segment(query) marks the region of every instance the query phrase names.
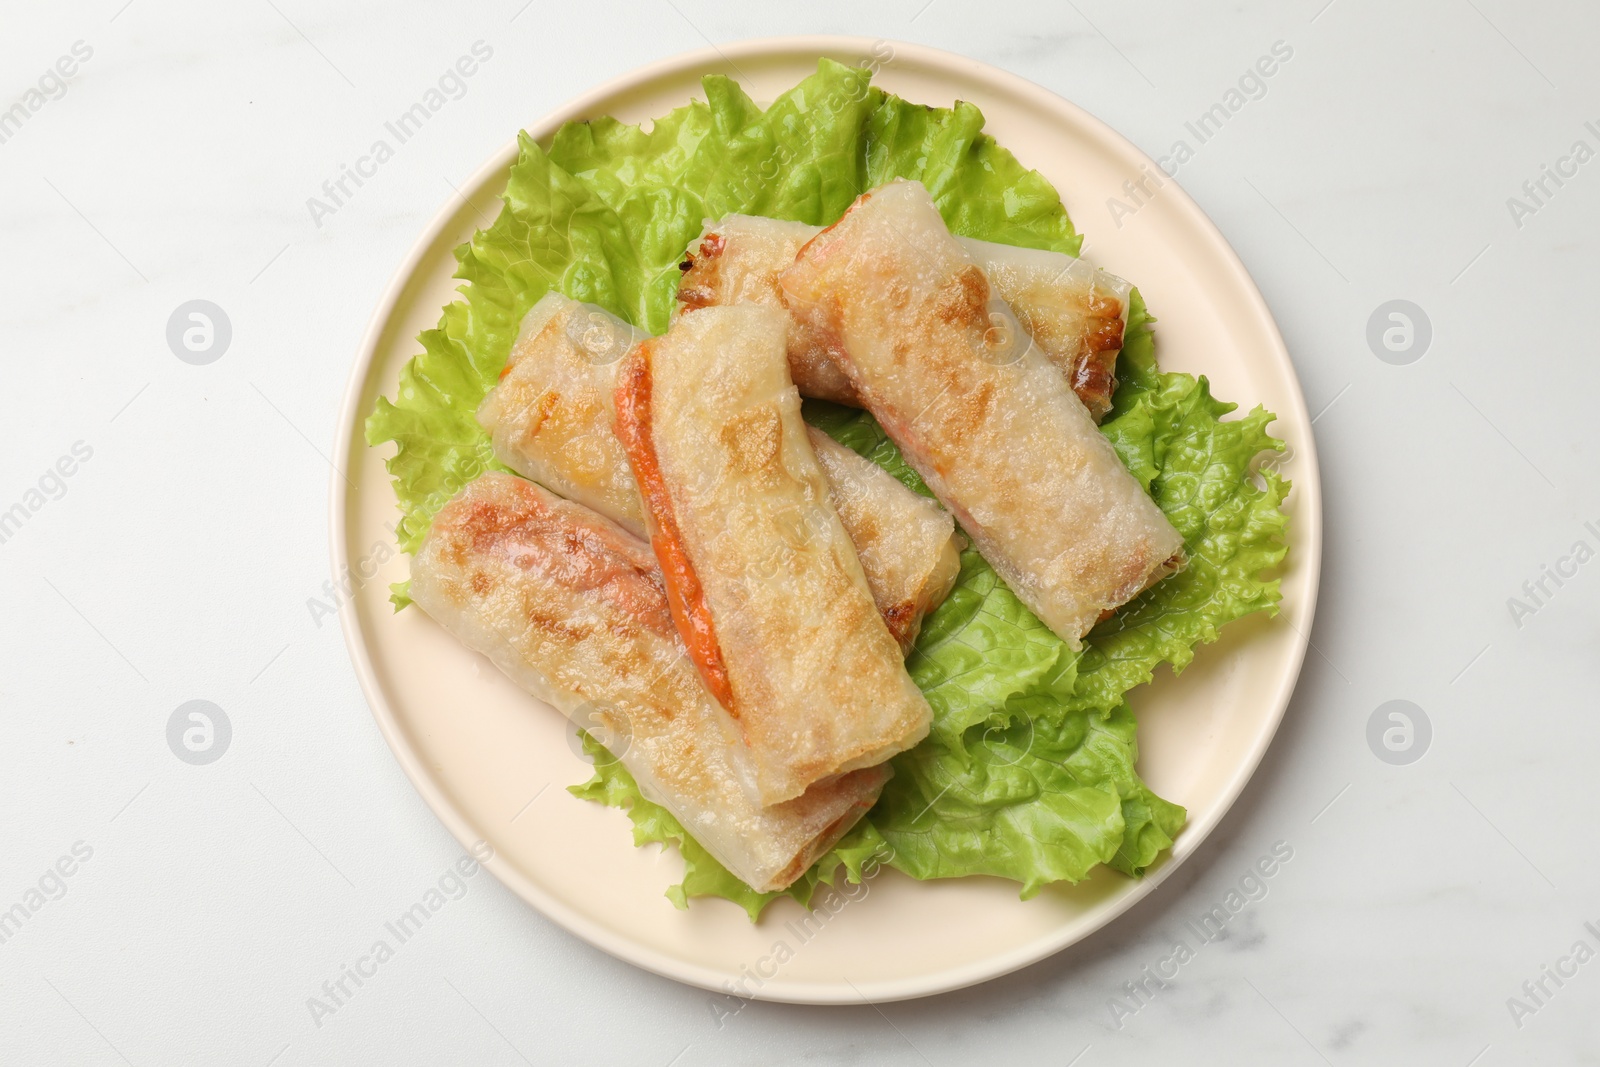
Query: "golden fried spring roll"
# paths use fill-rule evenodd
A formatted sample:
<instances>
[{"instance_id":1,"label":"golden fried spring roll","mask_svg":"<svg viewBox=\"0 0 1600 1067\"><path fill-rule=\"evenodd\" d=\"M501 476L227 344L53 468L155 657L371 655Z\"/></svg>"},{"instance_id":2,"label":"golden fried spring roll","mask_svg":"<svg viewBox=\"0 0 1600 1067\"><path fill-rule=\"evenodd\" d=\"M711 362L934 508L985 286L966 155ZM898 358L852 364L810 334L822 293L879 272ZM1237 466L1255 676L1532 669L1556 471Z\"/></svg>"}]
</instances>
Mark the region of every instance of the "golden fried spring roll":
<instances>
[{"instance_id":1,"label":"golden fried spring roll","mask_svg":"<svg viewBox=\"0 0 1600 1067\"><path fill-rule=\"evenodd\" d=\"M643 506L631 468L614 431L613 397L620 358L636 335L627 324L602 310L551 292L529 311L500 382L479 407L478 418L490 435L498 461L567 498L589 506L642 537L645 533ZM923 615L943 601L954 581L961 544L952 519L936 503L912 492L881 468L851 453L856 462L823 462L831 497L857 549L870 590L887 625L907 652L919 631Z\"/></svg>"},{"instance_id":2,"label":"golden fried spring roll","mask_svg":"<svg viewBox=\"0 0 1600 1067\"><path fill-rule=\"evenodd\" d=\"M1097 424L1110 411L1115 387L1115 364L1123 342L1132 284L1082 260L1060 253L958 238L961 245L983 270L993 293L1009 306L1033 340L1065 378Z\"/></svg>"},{"instance_id":3,"label":"golden fried spring roll","mask_svg":"<svg viewBox=\"0 0 1600 1067\"><path fill-rule=\"evenodd\" d=\"M754 766L757 799L766 805L788 800L823 778L879 763L919 741L929 729L932 711L904 669L899 647L877 611L855 550L829 498L829 491L800 415L800 401L788 375L785 342L787 315L772 307L740 306L700 310L681 317L666 335L637 344L621 370L616 398L617 430L642 490L650 535L679 630L710 691L738 723Z\"/></svg>"},{"instance_id":4,"label":"golden fried spring roll","mask_svg":"<svg viewBox=\"0 0 1600 1067\"><path fill-rule=\"evenodd\" d=\"M918 635L924 616L944 600L958 577L964 539L954 531L954 519L937 502L909 490L883 468L810 426L807 434L829 487L829 498L849 534L884 621L904 652L908 654Z\"/></svg>"},{"instance_id":5,"label":"golden fried spring roll","mask_svg":"<svg viewBox=\"0 0 1600 1067\"><path fill-rule=\"evenodd\" d=\"M667 808L726 868L758 891L780 890L794 881L871 807L890 773L887 767L870 767L818 783L798 798L764 808L750 799L741 780L741 749L734 724L705 689L674 626L650 546L591 511L512 475L492 471L473 482L440 511L411 567L411 596L420 607L462 643L488 657L520 687L571 717L583 728L604 732L646 798Z\"/></svg>"},{"instance_id":6,"label":"golden fried spring roll","mask_svg":"<svg viewBox=\"0 0 1600 1067\"><path fill-rule=\"evenodd\" d=\"M986 275L996 295L1007 302L1048 357L1064 375L1097 422L1110 410L1115 383L1115 362L1122 345L1131 284L1069 255L958 238ZM686 253L678 292L679 310L740 303L782 304L778 276L792 264L800 248L822 231L819 227L756 216L730 215L708 226ZM798 321L790 330L788 341L791 376L803 396L862 406L826 334Z\"/></svg>"},{"instance_id":7,"label":"golden fried spring roll","mask_svg":"<svg viewBox=\"0 0 1600 1067\"><path fill-rule=\"evenodd\" d=\"M527 313L497 386L485 397L476 416L489 434L497 460L564 497L582 503L638 535L644 536L643 514L637 488L623 451L611 428L614 421L612 398L618 364L639 337L629 324L597 307L578 302L552 290Z\"/></svg>"},{"instance_id":8,"label":"golden fried spring roll","mask_svg":"<svg viewBox=\"0 0 1600 1067\"><path fill-rule=\"evenodd\" d=\"M843 368L869 409L1011 589L1049 628L1075 649L1094 623L1182 564L1182 538L1123 464L1065 380L990 288L983 271L947 229L931 198L919 182L895 181L861 197L843 218L805 247L781 281L791 311L813 329L831 334Z\"/></svg>"}]
</instances>

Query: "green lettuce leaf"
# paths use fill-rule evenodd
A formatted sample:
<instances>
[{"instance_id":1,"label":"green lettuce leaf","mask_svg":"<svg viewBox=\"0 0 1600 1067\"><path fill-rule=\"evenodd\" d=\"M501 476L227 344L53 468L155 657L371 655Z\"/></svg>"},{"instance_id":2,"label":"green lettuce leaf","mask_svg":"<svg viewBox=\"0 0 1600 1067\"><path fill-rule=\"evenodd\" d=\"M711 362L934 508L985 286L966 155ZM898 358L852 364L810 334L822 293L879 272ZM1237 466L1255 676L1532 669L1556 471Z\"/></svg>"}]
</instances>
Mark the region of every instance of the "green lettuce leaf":
<instances>
[{"instance_id":1,"label":"green lettuce leaf","mask_svg":"<svg viewBox=\"0 0 1600 1067\"><path fill-rule=\"evenodd\" d=\"M1013 155L981 130L985 121L978 107L959 100L952 109L932 108L880 92L865 132L866 188L873 188L895 178L916 178L928 189L951 231L962 236L1077 255L1082 245L1055 190L1038 172L1023 168Z\"/></svg>"},{"instance_id":2,"label":"green lettuce leaf","mask_svg":"<svg viewBox=\"0 0 1600 1067\"><path fill-rule=\"evenodd\" d=\"M1131 710L1123 703L1107 715L1089 711L1039 715L1013 714L998 716L992 724L972 728L955 749L935 738L894 759L895 775L870 818L894 851L890 864L916 878L954 877L982 873L1019 881L1025 899L1053 881L1081 881L1097 864L1110 863L1129 874L1141 873L1170 843L1186 817L1182 808L1157 798L1136 776L1136 725Z\"/></svg>"},{"instance_id":3,"label":"green lettuce leaf","mask_svg":"<svg viewBox=\"0 0 1600 1067\"><path fill-rule=\"evenodd\" d=\"M836 220L865 188L860 134L875 96L866 70L824 61L818 72L762 111L732 79L716 74L702 80L707 99L677 110L646 131L608 119L566 125L553 138L548 159L586 185L617 215L631 236L648 296L636 315L611 308L654 334L664 332L670 320L684 252L706 220L737 212L819 224Z\"/></svg>"},{"instance_id":4,"label":"green lettuce leaf","mask_svg":"<svg viewBox=\"0 0 1600 1067\"><path fill-rule=\"evenodd\" d=\"M387 461L403 516L397 530L401 548L414 554L436 511L464 486L488 469L504 469L494 460L490 440L476 420L476 410L504 367L524 314L552 288L601 305L633 321L640 317L645 292L639 262L624 224L596 196L565 171L553 165L535 143L522 134L520 160L511 168L500 217L456 252L464 297L446 306L438 326L419 337L423 350L402 369L395 400L380 397L365 427L369 446L394 441L397 452Z\"/></svg>"},{"instance_id":5,"label":"green lettuce leaf","mask_svg":"<svg viewBox=\"0 0 1600 1067\"><path fill-rule=\"evenodd\" d=\"M595 778L572 791L628 810L637 843L672 844L685 858L685 879L668 894L681 907L692 895L726 896L755 917L780 894L806 904L818 884L884 861L918 878L990 874L1014 879L1028 896L1051 882L1080 880L1101 863L1135 875L1157 860L1184 824L1184 810L1154 795L1136 775L1136 727L1126 696L1164 661L1179 671L1228 620L1277 605L1277 583L1266 574L1283 559L1286 483L1266 471L1260 489L1249 480L1253 458L1280 445L1266 434L1269 413L1224 421L1233 406L1212 399L1205 380L1158 370L1145 305L1135 290L1114 410L1102 430L1184 536L1191 563L1095 630L1076 655L1031 615L975 551L963 553L961 577L948 600L928 619L907 666L936 713L929 739L894 761L895 775L874 811L831 854L785 893L759 895L726 872L663 808L645 801L621 764L597 758ZM871 86L868 71L823 60L816 72L763 110L727 77L704 78L705 96L642 128L606 118L566 125L545 150L524 135L495 222L457 251L460 292L402 373L395 399L380 398L367 424L368 443L397 446L388 463L402 511L401 545L414 552L439 506L495 461L474 412L497 378L527 310L550 289L599 305L654 333L668 324L683 251L707 219L736 211L827 225L861 192L898 176L924 182L954 233L1075 254L1081 243L1054 188L984 133L979 109L963 102L946 109L909 103ZM807 401L806 418L924 494L928 491L868 413Z\"/></svg>"},{"instance_id":6,"label":"green lettuce leaf","mask_svg":"<svg viewBox=\"0 0 1600 1067\"><path fill-rule=\"evenodd\" d=\"M1282 450L1283 444L1266 432L1274 417L1259 406L1243 419L1223 420L1237 406L1212 398L1206 378L1157 370L1149 316L1140 293L1133 291L1127 345L1119 359L1118 385L1113 410L1102 428L1131 470L1144 482L1169 520L1184 537L1188 561L1183 571L1155 585L1089 634L1073 706L1106 707L1134 687L1149 681L1162 661L1181 673L1200 644L1215 641L1224 624L1260 610L1275 615L1280 596L1278 579L1263 577L1281 563L1287 551L1287 518L1281 507L1291 485L1270 469L1261 469L1262 488L1252 483L1252 463L1262 452Z\"/></svg>"}]
</instances>

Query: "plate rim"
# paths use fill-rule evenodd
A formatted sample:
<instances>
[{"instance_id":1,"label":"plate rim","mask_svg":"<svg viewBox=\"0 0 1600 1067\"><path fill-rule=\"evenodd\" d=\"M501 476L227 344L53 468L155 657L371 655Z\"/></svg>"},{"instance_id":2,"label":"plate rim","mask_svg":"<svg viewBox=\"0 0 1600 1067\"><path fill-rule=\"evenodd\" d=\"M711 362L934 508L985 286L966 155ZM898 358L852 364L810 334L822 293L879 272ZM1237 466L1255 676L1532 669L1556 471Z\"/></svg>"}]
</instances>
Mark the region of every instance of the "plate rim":
<instances>
[{"instance_id":1,"label":"plate rim","mask_svg":"<svg viewBox=\"0 0 1600 1067\"><path fill-rule=\"evenodd\" d=\"M1011 951L917 977L867 983L770 980L748 999L797 1004L830 1005L891 1002L950 992L998 978L1048 958L1106 927L1148 896L1202 845L1237 801L1276 736L1301 675L1310 635L1297 629L1286 660L1288 667L1272 696L1270 718L1234 768L1210 816L1189 823L1165 860L1102 908L1090 925L1036 940ZM1135 165L1159 166L1129 139L1075 103L1029 79L959 53L890 38L850 35L796 35L754 38L679 53L628 70L557 106L522 129L536 140L546 139L564 122L584 115L595 103L654 80L753 58L781 55L873 54L872 48L887 44L894 52L963 77L983 79L1048 110L1067 115L1098 141L1118 149ZM1295 478L1298 565L1308 568L1304 618L1314 621L1322 570L1322 491L1316 445L1299 377L1265 297L1225 235L1174 179L1164 193L1216 249L1288 374L1294 420L1305 429L1304 442L1294 442L1296 456L1306 462ZM563 929L614 957L658 975L716 993L728 993L732 976L637 943L578 913L496 854L483 864L513 893ZM442 824L465 849L479 841L470 820L441 788L407 739L379 684L352 597L338 606L341 629L362 693L385 741L414 788ZM365 427L363 395L386 327L417 268L460 209L454 195L444 201L390 277L364 329L339 408L333 456L348 461L357 430ZM335 583L349 564L345 477L336 463L328 481L330 560ZM516 160L520 131L467 178L463 188L475 188Z\"/></svg>"}]
</instances>

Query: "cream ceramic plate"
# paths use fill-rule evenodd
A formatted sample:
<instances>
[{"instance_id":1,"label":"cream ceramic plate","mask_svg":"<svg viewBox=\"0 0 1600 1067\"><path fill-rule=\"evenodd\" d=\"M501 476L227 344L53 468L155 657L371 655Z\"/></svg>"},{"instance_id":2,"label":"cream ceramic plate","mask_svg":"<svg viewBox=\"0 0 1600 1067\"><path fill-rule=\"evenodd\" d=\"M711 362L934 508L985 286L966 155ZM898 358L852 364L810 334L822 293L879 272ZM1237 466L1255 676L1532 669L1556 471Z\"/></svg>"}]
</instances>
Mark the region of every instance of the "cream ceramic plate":
<instances>
[{"instance_id":1,"label":"cream ceramic plate","mask_svg":"<svg viewBox=\"0 0 1600 1067\"><path fill-rule=\"evenodd\" d=\"M1136 282L1159 317L1158 350L1164 368L1209 374L1217 396L1277 412L1276 433L1292 443L1291 551L1283 582L1283 615L1237 622L1178 679L1166 672L1132 696L1139 717L1143 775L1157 792L1188 807L1191 818L1169 857L1138 882L1104 870L1080 886L1052 888L1023 903L1014 884L986 877L923 883L886 870L803 929L803 909L784 899L755 926L731 903L704 899L679 912L661 895L682 870L677 854L633 846L624 814L570 797L563 787L589 777L563 717L520 692L484 659L462 648L416 609L391 613L387 584L407 577L406 557L386 558L340 615L359 679L385 737L413 783L458 840L492 844L491 871L535 908L599 948L651 971L713 990L732 982L758 998L804 1003L853 1003L910 998L966 986L1012 971L1070 946L1131 907L1193 853L1238 796L1273 735L1299 673L1314 607L1320 560L1320 489L1307 411L1283 342L1258 290L1225 240L1191 200L1171 183L1118 229L1103 206L1152 163L1130 143L1076 106L1024 80L966 58L914 45L822 36L756 41L669 59L602 86L526 128L543 142L565 121L609 114L634 123L665 113L699 94L703 73L730 73L758 100L769 101L813 71L819 56L877 66L876 83L913 101L945 106L960 98L980 105L994 137L1056 184L1096 263ZM331 484L332 555L336 573L371 574L397 507L382 461L391 451L366 448L361 427L378 394L394 395L398 371L455 293L453 250L494 214L515 152L513 141L479 171L422 235L377 308L353 369L338 429L337 461L349 474Z\"/></svg>"}]
</instances>

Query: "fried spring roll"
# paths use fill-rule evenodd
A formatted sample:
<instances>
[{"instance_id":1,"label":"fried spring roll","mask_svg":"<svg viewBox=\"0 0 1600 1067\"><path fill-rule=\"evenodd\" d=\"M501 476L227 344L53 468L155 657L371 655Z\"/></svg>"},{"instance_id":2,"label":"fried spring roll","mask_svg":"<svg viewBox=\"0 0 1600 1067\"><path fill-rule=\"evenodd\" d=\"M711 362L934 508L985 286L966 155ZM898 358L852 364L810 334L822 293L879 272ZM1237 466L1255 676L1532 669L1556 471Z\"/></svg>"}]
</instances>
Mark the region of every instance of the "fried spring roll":
<instances>
[{"instance_id":1,"label":"fried spring roll","mask_svg":"<svg viewBox=\"0 0 1600 1067\"><path fill-rule=\"evenodd\" d=\"M958 577L964 539L954 531L954 519L937 502L909 490L884 469L811 426L807 434L829 487L829 497L855 548L883 619L904 653L908 654L918 635L924 616L945 599Z\"/></svg>"},{"instance_id":2,"label":"fried spring roll","mask_svg":"<svg viewBox=\"0 0 1600 1067\"><path fill-rule=\"evenodd\" d=\"M630 326L599 308L551 292L526 317L501 380L480 406L478 418L490 435L498 461L567 498L591 507L641 537L645 534L643 503L620 441L615 437L613 399L620 358L636 337ZM831 462L818 446L832 501L855 545L877 608L903 649L909 651L925 613L941 603L957 576L961 543L950 516L934 502L912 492L885 471L828 440L828 444L852 457Z\"/></svg>"},{"instance_id":3,"label":"fried spring roll","mask_svg":"<svg viewBox=\"0 0 1600 1067\"><path fill-rule=\"evenodd\" d=\"M873 805L890 772L887 767L871 767L815 784L803 796L765 808L748 797L738 760L742 754L734 724L705 689L673 625L659 572L648 545L589 510L520 478L492 471L473 482L441 510L411 567L411 597L461 643L487 656L518 685L593 731L602 728L646 798L667 808L727 869L757 890L772 891L790 885Z\"/></svg>"},{"instance_id":4,"label":"fried spring roll","mask_svg":"<svg viewBox=\"0 0 1600 1067\"><path fill-rule=\"evenodd\" d=\"M1004 301L1098 423L1110 411L1115 384L1115 362L1123 345L1131 284L1080 259L1060 253L961 238L957 239L983 271L994 295Z\"/></svg>"},{"instance_id":5,"label":"fried spring roll","mask_svg":"<svg viewBox=\"0 0 1600 1067\"><path fill-rule=\"evenodd\" d=\"M1084 405L1003 302L995 298L983 271L947 229L929 194L918 182L896 181L862 196L838 223L807 244L782 280L786 301L807 327L827 333L857 391L892 439L1014 592L1049 628L1075 649L1095 622L1183 564L1182 539L1100 433Z\"/></svg>"},{"instance_id":6,"label":"fried spring roll","mask_svg":"<svg viewBox=\"0 0 1600 1067\"><path fill-rule=\"evenodd\" d=\"M1110 409L1115 383L1115 362L1122 345L1131 284L1069 255L958 238L986 275L995 293L1006 301L1098 422ZM730 215L708 227L685 255L678 294L679 310L740 303L782 304L778 276L793 263L800 248L822 230L805 224L753 216ZM862 407L827 334L797 321L787 337L791 374L802 395Z\"/></svg>"},{"instance_id":7,"label":"fried spring roll","mask_svg":"<svg viewBox=\"0 0 1600 1067\"><path fill-rule=\"evenodd\" d=\"M642 489L650 535L680 632L710 691L737 722L754 766L757 799L766 805L788 800L823 778L881 762L925 737L932 716L929 706L904 669L900 649L877 610L853 545L838 516L800 414L800 399L789 378L785 346L787 316L773 307L741 306L700 310L681 317L666 335L637 344L621 370L616 398L617 431Z\"/></svg>"},{"instance_id":8,"label":"fried spring roll","mask_svg":"<svg viewBox=\"0 0 1600 1067\"><path fill-rule=\"evenodd\" d=\"M639 337L629 324L597 307L578 302L552 290L527 313L497 386L485 397L476 416L490 435L496 459L563 497L580 502L642 537L645 529L637 487L623 451L611 428L614 421L612 402L617 365Z\"/></svg>"}]
</instances>

